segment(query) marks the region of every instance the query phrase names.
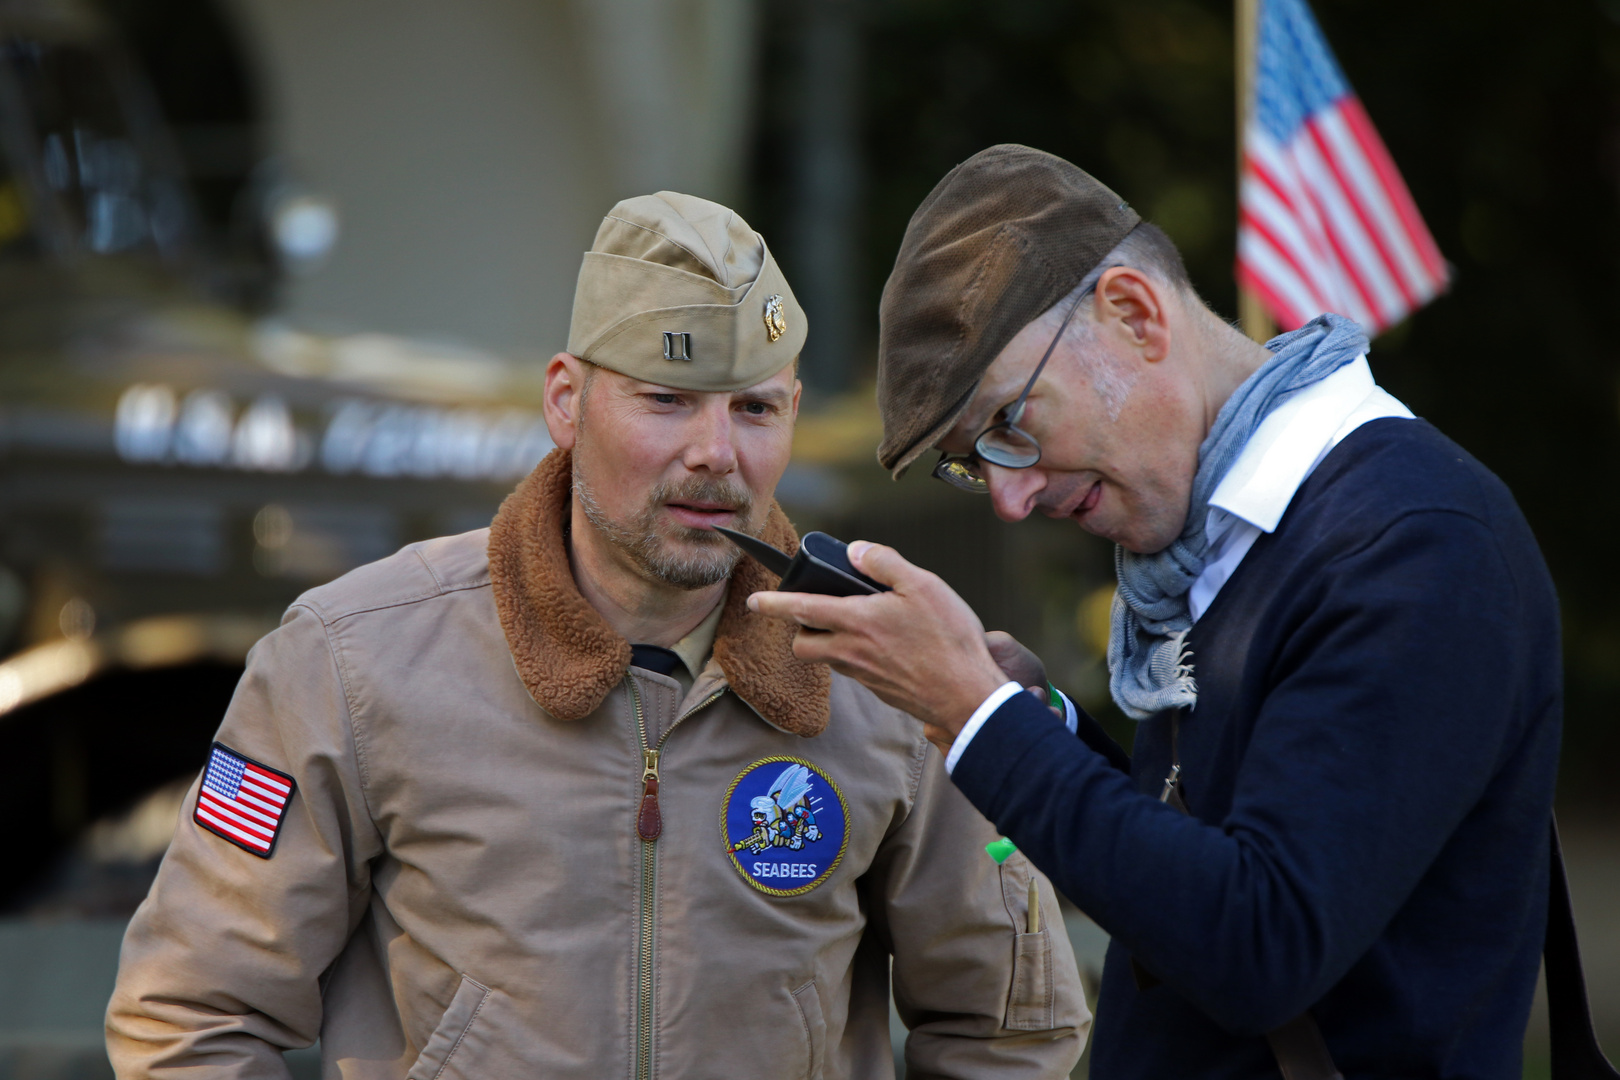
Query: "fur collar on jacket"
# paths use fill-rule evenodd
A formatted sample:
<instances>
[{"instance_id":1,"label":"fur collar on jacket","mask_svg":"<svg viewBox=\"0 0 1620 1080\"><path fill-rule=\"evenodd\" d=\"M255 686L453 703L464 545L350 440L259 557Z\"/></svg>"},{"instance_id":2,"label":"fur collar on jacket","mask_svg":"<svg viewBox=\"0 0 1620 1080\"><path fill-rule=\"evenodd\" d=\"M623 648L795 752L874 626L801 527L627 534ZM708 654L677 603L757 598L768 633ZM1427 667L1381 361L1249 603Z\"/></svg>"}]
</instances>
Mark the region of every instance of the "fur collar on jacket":
<instances>
[{"instance_id":1,"label":"fur collar on jacket","mask_svg":"<svg viewBox=\"0 0 1620 1080\"><path fill-rule=\"evenodd\" d=\"M571 512L571 455L556 449L504 501L491 525L488 554L496 608L519 674L534 700L558 720L573 721L589 715L624 677L631 658L631 644L614 631L580 593L573 579L564 531ZM775 587L776 578L747 556L734 568L713 652L733 691L774 725L792 734L813 738L824 730L829 718L830 670L824 665L801 662L792 654L793 626L749 612L745 604L750 593ZM798 535L774 501L761 538L787 552L797 551Z\"/></svg>"}]
</instances>

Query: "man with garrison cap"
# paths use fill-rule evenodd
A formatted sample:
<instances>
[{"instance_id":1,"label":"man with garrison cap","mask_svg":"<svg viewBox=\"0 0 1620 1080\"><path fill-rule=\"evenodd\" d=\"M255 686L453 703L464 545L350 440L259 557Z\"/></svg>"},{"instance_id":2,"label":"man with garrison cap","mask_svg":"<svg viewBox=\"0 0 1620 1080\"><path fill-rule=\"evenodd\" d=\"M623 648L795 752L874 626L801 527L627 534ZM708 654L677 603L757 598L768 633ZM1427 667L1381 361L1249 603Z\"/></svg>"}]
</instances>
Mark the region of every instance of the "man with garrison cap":
<instances>
[{"instance_id":1,"label":"man with garrison cap","mask_svg":"<svg viewBox=\"0 0 1620 1080\"><path fill-rule=\"evenodd\" d=\"M700 198L667 192L622 201L606 216L580 270L568 347L547 366L544 414L558 448L508 497L489 529L420 543L305 594L255 649L151 892L128 929L107 1022L109 1054L119 1077L285 1077L281 1051L320 1041L324 1075L357 1078L872 1078L893 1076L889 995L911 1029L905 1052L910 1076L1065 1078L1079 1055L1090 1021L1052 887L1019 855L997 864L983 850L997 835L953 786L916 723L850 679L792 656L792 628L748 611L746 597L776 581L710 528L718 522L792 550L797 536L771 495L788 462L807 319L762 238L733 212Z\"/></svg>"},{"instance_id":2,"label":"man with garrison cap","mask_svg":"<svg viewBox=\"0 0 1620 1080\"><path fill-rule=\"evenodd\" d=\"M818 630L798 634L796 655L828 662L923 721L957 787L1112 938L1098 1001L1092 1075L1118 1078L1355 1077L1515 1078L1541 952L1548 894L1549 824L1562 710L1556 597L1536 543L1506 487L1474 459L1374 384L1362 329L1332 313L1259 346L1219 319L1194 293L1173 243L1103 185L1065 160L1007 144L979 153L946 176L913 215L883 296L879 382L884 466L898 472L935 450L934 476L988 501L1009 522L1038 511L1115 542L1118 581L1107 657L1113 701L1136 725L1131 757L1047 683L1040 661L1003 634L987 643L975 614L941 582L885 547L852 543L851 561L894 591L855 599L763 593L754 608Z\"/></svg>"}]
</instances>

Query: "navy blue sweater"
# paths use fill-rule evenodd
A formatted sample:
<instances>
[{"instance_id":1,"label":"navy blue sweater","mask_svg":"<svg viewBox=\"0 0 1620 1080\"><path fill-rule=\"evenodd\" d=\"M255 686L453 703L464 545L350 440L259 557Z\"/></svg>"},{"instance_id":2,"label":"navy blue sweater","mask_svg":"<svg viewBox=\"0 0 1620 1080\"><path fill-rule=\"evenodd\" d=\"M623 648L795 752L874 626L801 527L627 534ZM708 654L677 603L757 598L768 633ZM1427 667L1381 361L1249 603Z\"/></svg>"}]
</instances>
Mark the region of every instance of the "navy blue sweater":
<instances>
[{"instance_id":1,"label":"navy blue sweater","mask_svg":"<svg viewBox=\"0 0 1620 1080\"><path fill-rule=\"evenodd\" d=\"M1519 1078L1521 1045L1537 974L1547 902L1548 831L1561 720L1559 623L1554 590L1532 534L1504 485L1426 422L1383 418L1343 439L1301 487L1275 533L1260 537L1190 634L1200 698L1180 723L1179 750L1190 817L1157 800L1171 758L1169 714L1140 724L1131 760L1086 716L1077 741L1031 695L1018 695L989 719L954 768L954 780L978 808L1112 937L1096 1012L1092 1073L1097 1079L1277 1076L1264 1033L1309 1008L1345 1077ZM1163 983L1140 991L1131 976L1131 956Z\"/></svg>"}]
</instances>

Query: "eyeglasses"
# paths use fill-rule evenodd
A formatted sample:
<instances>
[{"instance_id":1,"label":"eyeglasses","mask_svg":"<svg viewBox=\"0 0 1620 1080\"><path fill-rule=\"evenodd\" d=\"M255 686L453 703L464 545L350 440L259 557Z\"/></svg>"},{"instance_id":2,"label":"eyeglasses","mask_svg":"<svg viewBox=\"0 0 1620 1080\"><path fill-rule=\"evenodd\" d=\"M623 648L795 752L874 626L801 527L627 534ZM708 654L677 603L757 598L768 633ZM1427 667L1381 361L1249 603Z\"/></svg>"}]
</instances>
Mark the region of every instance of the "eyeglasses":
<instances>
[{"instance_id":1,"label":"eyeglasses","mask_svg":"<svg viewBox=\"0 0 1620 1080\"><path fill-rule=\"evenodd\" d=\"M1017 426L1033 388L1079 305L1093 290L1087 289L1072 302L1054 336L1019 397L1004 412L1004 419L988 427L975 438L973 453L957 456L942 453L932 470L933 476L961 490L979 494L988 493L988 485L979 465L982 461L1006 468L1019 469L1031 467L1041 460L1041 448L1034 437Z\"/></svg>"}]
</instances>

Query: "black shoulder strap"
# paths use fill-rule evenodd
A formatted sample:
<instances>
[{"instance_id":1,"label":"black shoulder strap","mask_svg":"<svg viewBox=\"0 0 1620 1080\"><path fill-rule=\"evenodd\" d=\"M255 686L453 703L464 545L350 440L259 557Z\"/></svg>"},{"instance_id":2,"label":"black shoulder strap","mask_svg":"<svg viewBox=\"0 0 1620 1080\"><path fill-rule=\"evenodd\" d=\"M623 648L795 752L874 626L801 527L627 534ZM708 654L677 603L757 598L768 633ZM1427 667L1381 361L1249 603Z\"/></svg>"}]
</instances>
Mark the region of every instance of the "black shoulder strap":
<instances>
[{"instance_id":1,"label":"black shoulder strap","mask_svg":"<svg viewBox=\"0 0 1620 1080\"><path fill-rule=\"evenodd\" d=\"M1548 1005L1551 1060L1552 1080L1620 1080L1620 1074L1607 1060L1595 1038L1557 826L1555 817L1551 825L1549 900L1544 948L1544 960Z\"/></svg>"}]
</instances>

